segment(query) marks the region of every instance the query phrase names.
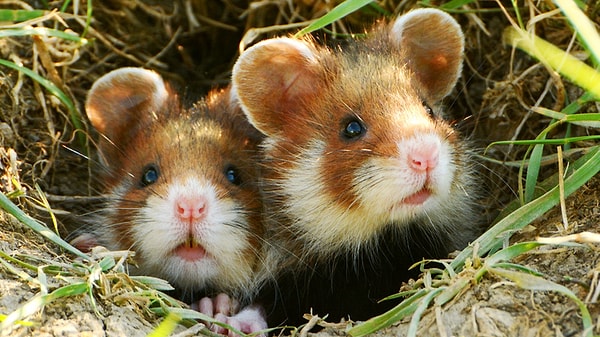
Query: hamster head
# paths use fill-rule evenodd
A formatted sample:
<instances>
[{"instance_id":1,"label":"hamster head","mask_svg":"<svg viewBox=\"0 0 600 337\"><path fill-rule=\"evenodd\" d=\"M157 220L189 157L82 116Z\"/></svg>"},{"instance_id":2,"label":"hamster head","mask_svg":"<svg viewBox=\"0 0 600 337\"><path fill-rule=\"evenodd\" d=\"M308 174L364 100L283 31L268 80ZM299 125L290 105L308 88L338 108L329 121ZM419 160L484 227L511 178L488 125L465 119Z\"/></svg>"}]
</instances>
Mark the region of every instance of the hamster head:
<instances>
[{"instance_id":1,"label":"hamster head","mask_svg":"<svg viewBox=\"0 0 600 337\"><path fill-rule=\"evenodd\" d=\"M344 49L332 50L315 45L312 41L287 38L276 38L260 42L242 53L233 70L233 89L252 124L267 136L263 148L265 158L264 175L265 203L287 218L278 223L285 223L290 237L300 238L305 249L323 257L339 251L357 250L367 243L374 241L384 228L395 226L401 230L404 224L419 222L435 231L453 231L458 223L445 220L462 216L470 199L468 191L469 178L463 145L454 129L443 119L436 106L454 87L461 71L464 41L460 27L453 18L437 9L420 9L401 16L393 23L379 26L364 40L351 41Z\"/></svg>"},{"instance_id":2,"label":"hamster head","mask_svg":"<svg viewBox=\"0 0 600 337\"><path fill-rule=\"evenodd\" d=\"M257 176L254 154L261 137L246 120L242 112L230 102L228 90L213 93L189 109L181 109L178 98L155 72L137 68L121 68L98 79L88 94L86 109L89 119L102 137L99 143L99 153L104 158L106 191L109 200L104 227L100 232L100 242L113 249L130 249L135 251L139 272L164 278L185 290L196 291L208 288L218 291L231 291L246 286L257 263L257 249L262 232L259 217L260 201L256 184Z\"/></svg>"}]
</instances>

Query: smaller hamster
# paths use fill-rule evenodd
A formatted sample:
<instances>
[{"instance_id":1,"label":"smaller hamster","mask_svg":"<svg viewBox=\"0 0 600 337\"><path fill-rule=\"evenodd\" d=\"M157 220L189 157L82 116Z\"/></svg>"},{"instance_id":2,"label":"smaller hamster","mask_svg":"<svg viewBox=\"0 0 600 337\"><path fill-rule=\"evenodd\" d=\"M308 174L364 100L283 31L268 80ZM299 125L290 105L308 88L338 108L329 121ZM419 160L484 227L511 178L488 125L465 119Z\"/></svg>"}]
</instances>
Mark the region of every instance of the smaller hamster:
<instances>
[{"instance_id":1,"label":"smaller hamster","mask_svg":"<svg viewBox=\"0 0 600 337\"><path fill-rule=\"evenodd\" d=\"M262 292L263 303L276 303L274 308L267 308L270 325L304 323L301 315L311 311L334 321L343 318L365 320L394 306L394 301L378 303L381 299L398 291L402 283L419 271L409 271L410 265L425 258L445 258L450 251L463 248L483 230L477 215L477 183L468 146L451 123L444 118L439 106L442 99L452 91L461 73L464 39L460 26L450 15L435 9L417 9L400 16L392 23L380 23L363 39L350 40L343 46L332 49L317 45L312 39L274 38L260 42L242 53L233 68L232 89L251 123L266 136L261 146L262 161L261 186L266 217L267 235L273 248L271 255L279 261L273 284Z\"/></svg>"},{"instance_id":2,"label":"smaller hamster","mask_svg":"<svg viewBox=\"0 0 600 337\"><path fill-rule=\"evenodd\" d=\"M74 243L84 249L96 243L113 250L135 250L136 274L151 275L165 279L182 293L213 297L225 293L242 302L250 300L254 294L253 274L261 262L260 253L264 235L264 227L260 218L261 204L257 183L256 151L262 136L248 122L238 106L232 101L229 88L211 91L206 98L195 102L189 107L183 106L179 97L156 72L139 68L121 68L104 75L93 84L86 101L86 111L91 123L101 136L98 143L98 149L104 171L102 175L107 201L98 222ZM230 309L219 306L215 313L225 310L227 315L231 314Z\"/></svg>"}]
</instances>

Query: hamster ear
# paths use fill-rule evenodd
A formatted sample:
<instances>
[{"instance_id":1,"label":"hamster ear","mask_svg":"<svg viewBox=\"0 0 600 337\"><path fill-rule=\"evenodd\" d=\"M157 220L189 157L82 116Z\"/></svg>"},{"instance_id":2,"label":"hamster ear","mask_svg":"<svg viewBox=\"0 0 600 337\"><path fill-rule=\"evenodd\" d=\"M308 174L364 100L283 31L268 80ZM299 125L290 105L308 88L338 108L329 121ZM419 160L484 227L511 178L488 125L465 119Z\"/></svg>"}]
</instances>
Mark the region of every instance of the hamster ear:
<instances>
[{"instance_id":1,"label":"hamster ear","mask_svg":"<svg viewBox=\"0 0 600 337\"><path fill-rule=\"evenodd\" d=\"M260 42L242 53L233 68L232 77L232 96L238 100L249 120L258 130L268 136L280 133L290 122L301 114L307 100L317 94L319 87L320 68L316 56L315 49L305 42L289 38L275 38Z\"/></svg>"},{"instance_id":2,"label":"hamster ear","mask_svg":"<svg viewBox=\"0 0 600 337\"><path fill-rule=\"evenodd\" d=\"M146 69L125 67L112 71L96 80L88 93L86 104L86 113L94 128L114 143L121 144L135 128L133 126L151 118L151 112L158 112L167 100L169 93L161 76L154 72Z\"/></svg>"},{"instance_id":3,"label":"hamster ear","mask_svg":"<svg viewBox=\"0 0 600 337\"><path fill-rule=\"evenodd\" d=\"M414 72L421 87L430 102L436 102L448 95L457 82L461 72L464 47L464 37L459 24L449 15L441 10L433 9L416 9L397 18L392 27L390 36L406 60L410 68Z\"/></svg>"}]
</instances>

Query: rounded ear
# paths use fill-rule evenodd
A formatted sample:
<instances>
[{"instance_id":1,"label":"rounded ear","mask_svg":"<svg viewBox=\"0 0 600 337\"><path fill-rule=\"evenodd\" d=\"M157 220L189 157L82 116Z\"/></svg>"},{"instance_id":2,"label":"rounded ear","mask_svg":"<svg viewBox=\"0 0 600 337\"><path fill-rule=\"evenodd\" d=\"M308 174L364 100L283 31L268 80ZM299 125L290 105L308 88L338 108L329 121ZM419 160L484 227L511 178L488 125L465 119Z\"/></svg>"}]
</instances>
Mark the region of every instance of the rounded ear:
<instances>
[{"instance_id":1,"label":"rounded ear","mask_svg":"<svg viewBox=\"0 0 600 337\"><path fill-rule=\"evenodd\" d=\"M303 41L287 38L275 38L260 42L243 52L233 67L232 76L232 97L238 101L251 123L260 131L266 135L270 136L281 132L291 120L303 114L305 103L318 93L320 87L324 82L320 80L322 71L317 59L317 52L313 46Z\"/></svg>"},{"instance_id":2,"label":"rounded ear","mask_svg":"<svg viewBox=\"0 0 600 337\"><path fill-rule=\"evenodd\" d=\"M392 41L400 51L411 69L415 74L426 99L431 102L437 102L450 93L460 76L464 49L464 37L460 25L448 14L440 10L428 8L430 9L417 9L409 12L397 18L393 24L390 34Z\"/></svg>"},{"instance_id":3,"label":"rounded ear","mask_svg":"<svg viewBox=\"0 0 600 337\"><path fill-rule=\"evenodd\" d=\"M140 68L127 67L112 71L96 80L88 93L85 107L87 115L94 128L112 142L120 145L134 128L133 126L152 118L152 112L158 112L168 99L169 93L160 75L155 72Z\"/></svg>"}]
</instances>

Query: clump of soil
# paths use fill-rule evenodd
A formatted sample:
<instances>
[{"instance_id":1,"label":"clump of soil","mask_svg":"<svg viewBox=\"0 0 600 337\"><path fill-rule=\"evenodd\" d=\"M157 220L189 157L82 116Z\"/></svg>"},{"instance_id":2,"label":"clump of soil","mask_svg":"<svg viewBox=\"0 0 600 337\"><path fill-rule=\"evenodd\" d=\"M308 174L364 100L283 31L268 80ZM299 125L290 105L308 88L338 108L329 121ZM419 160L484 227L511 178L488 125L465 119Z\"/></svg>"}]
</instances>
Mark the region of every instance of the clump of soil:
<instances>
[{"instance_id":1,"label":"clump of soil","mask_svg":"<svg viewBox=\"0 0 600 337\"><path fill-rule=\"evenodd\" d=\"M0 38L0 58L22 66L49 80L74 103L71 110L46 88L17 70L0 65L0 190L28 213L52 226L52 217L41 201L45 197L59 219L58 230L65 237L82 223L81 218L91 211L100 189L94 170L94 134L87 124L82 108L86 93L95 79L111 70L125 66L136 66L154 69L174 84L186 97L199 97L214 87L226 85L240 45L248 45L259 39L296 31L301 23L320 16L335 6L333 2L321 0L266 1L226 0L215 2L196 0L157 1L149 0L112 0L95 2L90 20L86 16L86 3L75 1L60 12L63 2L12 1L5 7L16 10L46 9L42 18L0 24L0 30L33 27L69 32L86 40L70 40L43 34ZM480 150L496 140L533 139L549 122L548 118L529 112L533 105L559 110L582 94L582 90L562 80L525 54L500 45L502 32L510 23L498 2L470 3L470 11L454 14L463 28L467 44L464 73L455 91L446 101L447 109L462 130ZM423 316L420 335L565 336L581 334L582 326L574 301L554 292L534 292L522 289L497 276L488 275L455 300L440 308L432 308ZM89 297L80 295L58 299L30 317L33 326L15 325L5 332L15 336L36 335L134 336L148 334L162 319L148 311L142 301L117 302L114 297L96 296L97 314ZM581 247L544 247L523 255L515 262L541 272L547 279L567 287L586 303L593 317L598 317L597 293L599 256L597 243L586 243ZM567 200L568 228L564 230L559 209L555 209L512 238L513 242L530 241L539 236L561 236L586 231L595 232L600 216L600 182L595 178ZM42 265L72 263L76 258L62 251L3 211L0 215L0 245L4 254ZM485 155L498 162L482 161L482 175L486 177L488 218L495 216L503 206L515 198L519 179L516 167L505 163L520 161L527 148L507 145L490 147ZM9 314L40 293L41 286L14 271L24 269L2 257L0 269L0 314ZM564 19L555 15L535 23L536 33L564 50L571 44L572 31ZM361 33L383 15L371 6L327 28L336 33ZM519 9L526 23L532 15L547 13L554 9L550 3L526 3ZM396 15L417 5L415 1L379 1L380 7ZM586 134L589 130L577 127L570 128L558 127L548 137ZM405 334L407 323L402 322L381 332L382 336ZM70 282L66 277L47 276L51 291ZM553 163L542 168L542 177L552 176L557 170ZM326 44L334 35L318 32L317 37ZM598 112L598 105L590 103L583 108L588 112ZM586 14L595 22L599 21L595 11ZM34 280L40 276L36 271L26 271ZM319 334L341 333L327 328ZM193 333L180 326L181 334ZM555 149L548 147L546 153L554 153ZM593 144L574 144L583 148ZM514 9L507 11L514 18Z\"/></svg>"}]
</instances>

